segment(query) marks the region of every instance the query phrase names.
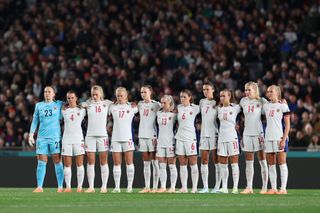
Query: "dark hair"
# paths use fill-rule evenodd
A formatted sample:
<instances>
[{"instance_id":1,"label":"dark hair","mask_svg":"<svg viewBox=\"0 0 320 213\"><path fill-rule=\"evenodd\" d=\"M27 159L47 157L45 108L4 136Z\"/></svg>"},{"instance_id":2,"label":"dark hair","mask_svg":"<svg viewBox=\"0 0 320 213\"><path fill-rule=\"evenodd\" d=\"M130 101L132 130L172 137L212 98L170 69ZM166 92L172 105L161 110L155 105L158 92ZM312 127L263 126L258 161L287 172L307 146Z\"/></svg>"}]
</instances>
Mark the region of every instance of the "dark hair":
<instances>
[{"instance_id":1,"label":"dark hair","mask_svg":"<svg viewBox=\"0 0 320 213\"><path fill-rule=\"evenodd\" d=\"M230 95L230 103L234 103L235 98L234 97L234 92L232 90L228 89L224 89L220 91L220 93L223 92L228 92ZM221 102L220 100L220 104L223 104Z\"/></svg>"},{"instance_id":2,"label":"dark hair","mask_svg":"<svg viewBox=\"0 0 320 213\"><path fill-rule=\"evenodd\" d=\"M77 91L71 90L69 90L69 92L68 90L66 94L75 94L75 95L78 99L78 96L76 92Z\"/></svg>"},{"instance_id":3,"label":"dark hair","mask_svg":"<svg viewBox=\"0 0 320 213\"><path fill-rule=\"evenodd\" d=\"M205 85L211 86L214 91L216 91L216 89L213 83L209 81L206 81L202 84Z\"/></svg>"},{"instance_id":4,"label":"dark hair","mask_svg":"<svg viewBox=\"0 0 320 213\"><path fill-rule=\"evenodd\" d=\"M190 103L193 103L193 96L190 90L186 89L184 89L179 93L185 93L190 97L192 97L190 99Z\"/></svg>"}]
</instances>

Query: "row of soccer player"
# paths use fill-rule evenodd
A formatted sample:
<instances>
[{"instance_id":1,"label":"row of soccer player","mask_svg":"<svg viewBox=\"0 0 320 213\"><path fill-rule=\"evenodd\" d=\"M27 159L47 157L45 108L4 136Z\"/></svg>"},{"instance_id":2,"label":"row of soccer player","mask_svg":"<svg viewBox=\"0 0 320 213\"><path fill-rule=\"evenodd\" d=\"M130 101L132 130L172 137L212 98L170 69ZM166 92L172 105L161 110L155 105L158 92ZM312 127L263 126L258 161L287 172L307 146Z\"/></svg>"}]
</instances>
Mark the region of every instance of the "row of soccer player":
<instances>
[{"instance_id":1,"label":"row of soccer player","mask_svg":"<svg viewBox=\"0 0 320 213\"><path fill-rule=\"evenodd\" d=\"M51 153L55 166L59 192L63 191L63 177L65 178L66 186L65 192L71 192L71 168L72 156L76 156L78 184L77 191L81 193L84 176L83 157L85 151L87 156L87 175L89 187L85 192L94 192L95 166L95 157L98 150L101 169L102 186L99 192L106 193L109 174L108 160L108 152L109 148L112 153L114 165L113 172L115 183L114 193L120 192L121 165L123 153L126 165L128 186L126 191L131 193L134 176L133 152L134 148L131 127L134 116L139 112L140 116L139 133L139 143L143 158L145 187L140 193L157 192L175 192L176 183L178 174L175 162L177 156L180 166L180 178L182 187L178 192L183 193L188 192L187 187L188 172L187 168L188 162L191 168L192 188L191 192L208 193L208 165L210 152L212 152L215 165L216 184L211 193L228 193L227 185L229 172L228 167L228 159L231 163L233 182L232 193L238 193L239 170L238 161L239 149L238 136L236 130L236 119L241 110L244 115L243 149L246 153L246 171L247 187L241 194L248 194L253 193L252 187L253 177L254 152L257 152L261 168L262 184L261 194L287 194L286 188L288 173L286 162L286 154L287 140L290 127L289 109L286 103L281 103L281 92L279 87L274 85L267 88L267 97L269 101L260 97L258 86L255 82L250 82L245 85L245 96L241 100L239 105L232 102L232 93L229 89L220 91L220 104L215 101L213 96L214 88L211 83L206 83L202 86L205 98L201 100L199 105L193 104L191 91L187 90L180 91L180 103L176 108L172 96L168 95L163 96L160 103L151 99L153 89L149 86L142 86L141 91L142 100L137 105L129 103L127 90L122 87L116 89L116 103L104 99L103 89L98 85L91 87L91 98L87 101L78 106L76 93L72 91L67 92L67 104L54 100L55 93L52 87L46 87L44 93L44 102L37 103L31 127L29 141L32 146L35 142L34 133L39 125L36 149L38 158L37 175L37 187L33 192L41 192L46 169L47 157ZM200 138L201 164L200 170L204 188L198 192L197 188L199 175L197 160L197 143L194 123L196 117L200 112L202 121ZM113 125L110 148L106 128L108 115L112 116ZM62 139L62 155L64 159L64 169L60 157L60 138L61 134L60 121L63 117L64 123L64 131ZM278 160L281 176L281 189L277 190L276 156ZM81 124L87 114L88 120L87 133L84 141ZM171 185L168 191L166 188L167 174L166 165L169 164ZM267 125L264 135L261 119L261 114L265 114ZM153 190L150 186L151 164L153 173ZM271 189L267 190L268 176L271 183ZM158 189L158 182L160 178L162 188ZM285 127L283 132L282 125L282 118L285 122ZM178 122L176 134L174 128ZM219 128L216 121L220 123Z\"/></svg>"}]
</instances>

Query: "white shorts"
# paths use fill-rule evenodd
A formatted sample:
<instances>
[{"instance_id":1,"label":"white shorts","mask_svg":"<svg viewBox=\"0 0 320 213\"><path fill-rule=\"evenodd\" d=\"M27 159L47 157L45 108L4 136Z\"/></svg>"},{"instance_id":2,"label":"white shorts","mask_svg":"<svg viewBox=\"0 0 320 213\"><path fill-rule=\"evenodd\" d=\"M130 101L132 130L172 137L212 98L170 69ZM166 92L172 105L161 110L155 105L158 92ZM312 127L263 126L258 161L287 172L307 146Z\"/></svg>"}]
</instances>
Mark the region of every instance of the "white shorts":
<instances>
[{"instance_id":1,"label":"white shorts","mask_svg":"<svg viewBox=\"0 0 320 213\"><path fill-rule=\"evenodd\" d=\"M157 147L157 150L156 157L167 157L165 158L175 157L175 147Z\"/></svg>"},{"instance_id":2,"label":"white shorts","mask_svg":"<svg viewBox=\"0 0 320 213\"><path fill-rule=\"evenodd\" d=\"M216 137L202 137L201 139L200 137L200 141L199 148L201 150L210 150L217 149L217 141Z\"/></svg>"},{"instance_id":3,"label":"white shorts","mask_svg":"<svg viewBox=\"0 0 320 213\"><path fill-rule=\"evenodd\" d=\"M176 153L177 155L186 156L190 156L197 155L197 142L195 141L189 142L191 141L184 141L176 140Z\"/></svg>"},{"instance_id":4,"label":"white shorts","mask_svg":"<svg viewBox=\"0 0 320 213\"><path fill-rule=\"evenodd\" d=\"M241 145L243 151L250 152L255 152L259 151L264 150L265 147L264 142L264 137L262 136L252 136L244 135L243 138L243 143Z\"/></svg>"},{"instance_id":5,"label":"white shorts","mask_svg":"<svg viewBox=\"0 0 320 213\"><path fill-rule=\"evenodd\" d=\"M109 149L109 141L108 137L104 136L86 136L85 139L85 151L88 152L97 152L95 151L101 152L108 151Z\"/></svg>"},{"instance_id":6,"label":"white shorts","mask_svg":"<svg viewBox=\"0 0 320 213\"><path fill-rule=\"evenodd\" d=\"M224 142L218 143L218 152L217 150L218 156L222 156L227 157L232 156L239 155L239 146L238 141L235 141L231 142Z\"/></svg>"},{"instance_id":7,"label":"white shorts","mask_svg":"<svg viewBox=\"0 0 320 213\"><path fill-rule=\"evenodd\" d=\"M265 144L265 153L273 153L282 152L285 150L283 149L281 150L279 149L280 141L266 141Z\"/></svg>"},{"instance_id":8,"label":"white shorts","mask_svg":"<svg viewBox=\"0 0 320 213\"><path fill-rule=\"evenodd\" d=\"M155 152L156 150L157 143L157 139L153 138L155 139L145 138L139 138L139 151L142 152Z\"/></svg>"},{"instance_id":9,"label":"white shorts","mask_svg":"<svg viewBox=\"0 0 320 213\"><path fill-rule=\"evenodd\" d=\"M66 156L73 156L84 155L85 153L84 146L84 142L82 141L81 143L71 144L64 144L63 142L62 146L62 150L61 155Z\"/></svg>"},{"instance_id":10,"label":"white shorts","mask_svg":"<svg viewBox=\"0 0 320 213\"><path fill-rule=\"evenodd\" d=\"M124 152L131 151L135 150L134 143L131 141L112 141L111 144L111 152Z\"/></svg>"}]
</instances>

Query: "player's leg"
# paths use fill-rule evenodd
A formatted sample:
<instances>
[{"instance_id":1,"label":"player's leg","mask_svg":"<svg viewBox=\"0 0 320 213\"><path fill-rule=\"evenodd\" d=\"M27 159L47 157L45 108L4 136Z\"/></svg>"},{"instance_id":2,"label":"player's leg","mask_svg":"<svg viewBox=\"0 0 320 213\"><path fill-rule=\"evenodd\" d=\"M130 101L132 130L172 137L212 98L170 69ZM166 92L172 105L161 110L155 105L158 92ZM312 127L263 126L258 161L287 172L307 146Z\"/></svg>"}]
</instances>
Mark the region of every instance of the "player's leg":
<instances>
[{"instance_id":1,"label":"player's leg","mask_svg":"<svg viewBox=\"0 0 320 213\"><path fill-rule=\"evenodd\" d=\"M247 185L245 190L240 193L242 194L252 194L253 192L253 185L254 167L254 152L248 152L248 150L245 154L246 160L246 171L245 169L246 175Z\"/></svg>"},{"instance_id":2,"label":"player's leg","mask_svg":"<svg viewBox=\"0 0 320 213\"><path fill-rule=\"evenodd\" d=\"M287 194L286 185L287 187L288 173L288 168L286 162L286 152L282 151L284 152L279 152L277 155L278 162L280 170L281 184L280 190L279 190L278 194Z\"/></svg>"},{"instance_id":3,"label":"player's leg","mask_svg":"<svg viewBox=\"0 0 320 213\"><path fill-rule=\"evenodd\" d=\"M180 166L180 177L182 188L180 190L181 193L186 193L188 192L187 185L188 178L187 161L187 157L183 155L178 155L179 162Z\"/></svg>"},{"instance_id":4,"label":"player's leg","mask_svg":"<svg viewBox=\"0 0 320 213\"><path fill-rule=\"evenodd\" d=\"M212 193L218 193L218 192L220 188L221 182L221 178L220 163L218 159L217 149L215 146L215 150L214 148L211 153L212 155L212 159L214 163L215 167L215 186L211 192Z\"/></svg>"},{"instance_id":5,"label":"player's leg","mask_svg":"<svg viewBox=\"0 0 320 213\"><path fill-rule=\"evenodd\" d=\"M83 163L84 155L82 154L78 155L76 157L77 175L77 192L82 192L82 188L84 179L84 167ZM84 149L83 152L84 154Z\"/></svg>"},{"instance_id":6,"label":"player's leg","mask_svg":"<svg viewBox=\"0 0 320 213\"><path fill-rule=\"evenodd\" d=\"M94 188L95 170L95 160L97 148L97 137L86 136L85 141L85 148L87 159L87 176L89 187L85 192L87 193L91 193L95 192Z\"/></svg>"},{"instance_id":7,"label":"player's leg","mask_svg":"<svg viewBox=\"0 0 320 213\"><path fill-rule=\"evenodd\" d=\"M201 167L200 169L201 173L201 177L203 185L203 189L198 192L201 193L208 193L209 191L208 186L208 182L209 168L208 170L209 155L210 151L208 150L201 150Z\"/></svg>"},{"instance_id":8,"label":"player's leg","mask_svg":"<svg viewBox=\"0 0 320 213\"><path fill-rule=\"evenodd\" d=\"M170 173L170 189L167 191L170 193L174 193L175 191L178 174L177 173L176 163L176 159L175 157L168 157L168 161ZM174 152L173 155L174 156Z\"/></svg>"},{"instance_id":9,"label":"player's leg","mask_svg":"<svg viewBox=\"0 0 320 213\"><path fill-rule=\"evenodd\" d=\"M58 186L58 192L62 192L63 190L63 183L64 177L63 166L61 158L61 155L59 154L51 154L52 158L55 168L56 177Z\"/></svg>"},{"instance_id":10,"label":"player's leg","mask_svg":"<svg viewBox=\"0 0 320 213\"><path fill-rule=\"evenodd\" d=\"M239 176L239 170L238 159L238 155L233 155L235 156L230 156L230 161L232 170L233 184L233 188L232 193L234 194L238 194L238 190Z\"/></svg>"},{"instance_id":11,"label":"player's leg","mask_svg":"<svg viewBox=\"0 0 320 213\"><path fill-rule=\"evenodd\" d=\"M134 151L130 150L124 153L126 165L127 173L127 181L128 183L127 188L127 192L130 193L132 192L132 187L134 178L135 168L133 162L133 152Z\"/></svg>"},{"instance_id":12,"label":"player's leg","mask_svg":"<svg viewBox=\"0 0 320 213\"><path fill-rule=\"evenodd\" d=\"M46 173L46 167L48 159L47 155L42 154L38 154L37 157L38 162L37 167L36 173L37 181L37 188L32 192L43 192L43 184Z\"/></svg>"},{"instance_id":13,"label":"player's leg","mask_svg":"<svg viewBox=\"0 0 320 213\"><path fill-rule=\"evenodd\" d=\"M122 153L121 151L115 149L115 142L113 145L112 155L114 164L113 170L113 174L115 183L115 187L112 192L115 193L116 193L120 192L120 188L121 172Z\"/></svg>"},{"instance_id":14,"label":"player's leg","mask_svg":"<svg viewBox=\"0 0 320 213\"><path fill-rule=\"evenodd\" d=\"M261 170L262 184L262 188L260 192L263 193L267 191L268 177L268 168L266 159L266 155L264 151L265 150L261 150L257 152L258 157Z\"/></svg>"},{"instance_id":15,"label":"player's leg","mask_svg":"<svg viewBox=\"0 0 320 213\"><path fill-rule=\"evenodd\" d=\"M167 175L167 168L166 170L167 165L167 161L166 157L157 157L159 164L160 170L159 174L160 172L160 176L161 188L156 192L161 193L166 192ZM163 149L165 149L164 147ZM157 154L158 156L158 153Z\"/></svg>"},{"instance_id":16,"label":"player's leg","mask_svg":"<svg viewBox=\"0 0 320 213\"><path fill-rule=\"evenodd\" d=\"M101 185L100 193L106 193L107 191L107 184L109 176L109 168L107 158L108 160L108 155L107 151L103 151L99 152L99 158L101 173L102 187Z\"/></svg>"},{"instance_id":17,"label":"player's leg","mask_svg":"<svg viewBox=\"0 0 320 213\"><path fill-rule=\"evenodd\" d=\"M138 193L146 193L150 192L150 186L151 168L151 163L149 154L146 140L141 138L139 140L139 151L142 152L142 156L144 168L143 171L145 183L145 188Z\"/></svg>"},{"instance_id":18,"label":"player's leg","mask_svg":"<svg viewBox=\"0 0 320 213\"><path fill-rule=\"evenodd\" d=\"M192 187L191 193L195 193L197 192L197 188L199 176L199 174L197 160L197 155L191 155L193 156L188 156L188 160L191 168Z\"/></svg>"},{"instance_id":19,"label":"player's leg","mask_svg":"<svg viewBox=\"0 0 320 213\"><path fill-rule=\"evenodd\" d=\"M153 139L149 141L150 146L149 151L150 149L149 156L149 157L151 161L153 173L153 188L151 192L157 192L159 181L159 163L157 159L156 158L156 154L155 150L156 144L156 139Z\"/></svg>"},{"instance_id":20,"label":"player's leg","mask_svg":"<svg viewBox=\"0 0 320 213\"><path fill-rule=\"evenodd\" d=\"M275 194L277 191L277 179L276 162L276 153L267 153L266 156L269 167L269 177L271 185L271 189L267 192L265 193L268 194Z\"/></svg>"},{"instance_id":21,"label":"player's leg","mask_svg":"<svg viewBox=\"0 0 320 213\"><path fill-rule=\"evenodd\" d=\"M228 157L226 156L224 156L224 154L219 152L218 154L218 158L220 163L220 168L222 183L222 187L219 192L224 193L228 193L228 178L229 174L228 167Z\"/></svg>"},{"instance_id":22,"label":"player's leg","mask_svg":"<svg viewBox=\"0 0 320 213\"><path fill-rule=\"evenodd\" d=\"M71 169L72 163L72 156L63 155L65 156L63 156L64 168L64 175L66 187L64 190L64 192L71 192L71 185L72 173Z\"/></svg>"}]
</instances>

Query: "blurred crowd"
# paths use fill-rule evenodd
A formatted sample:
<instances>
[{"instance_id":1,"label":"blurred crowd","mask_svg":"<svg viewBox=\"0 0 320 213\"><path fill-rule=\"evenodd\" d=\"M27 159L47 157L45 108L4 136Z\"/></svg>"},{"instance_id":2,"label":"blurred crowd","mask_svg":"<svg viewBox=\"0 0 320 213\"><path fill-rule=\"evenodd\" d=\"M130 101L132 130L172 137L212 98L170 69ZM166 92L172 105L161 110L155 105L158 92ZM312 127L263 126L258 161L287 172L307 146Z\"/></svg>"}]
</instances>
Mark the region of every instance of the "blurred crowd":
<instances>
[{"instance_id":1,"label":"blurred crowd","mask_svg":"<svg viewBox=\"0 0 320 213\"><path fill-rule=\"evenodd\" d=\"M0 0L0 147L25 147L35 103L43 99L43 90L45 85L54 85L57 93L55 98L65 100L65 93L71 89L76 90L83 101L90 97L90 86L97 84L103 86L106 98L113 99L115 87L123 86L130 90L130 100L140 101L140 86L146 84L153 85L157 101L164 94L172 94L178 100L179 91L186 88L193 91L196 105L202 97L202 84L206 81L213 82L218 92L222 87L234 90L237 101L243 96L244 84L249 81L257 81L263 97L268 85L275 84L280 86L292 112L291 117L290 146L292 150L319 151L320 113L320 97L317 93L320 89L320 43L319 30L309 30L307 23L309 18L320 14L320 1L293 0L289 1L277 0L174 0L161 1L141 0L84 0L80 1L64 0Z\"/></svg>"}]
</instances>

